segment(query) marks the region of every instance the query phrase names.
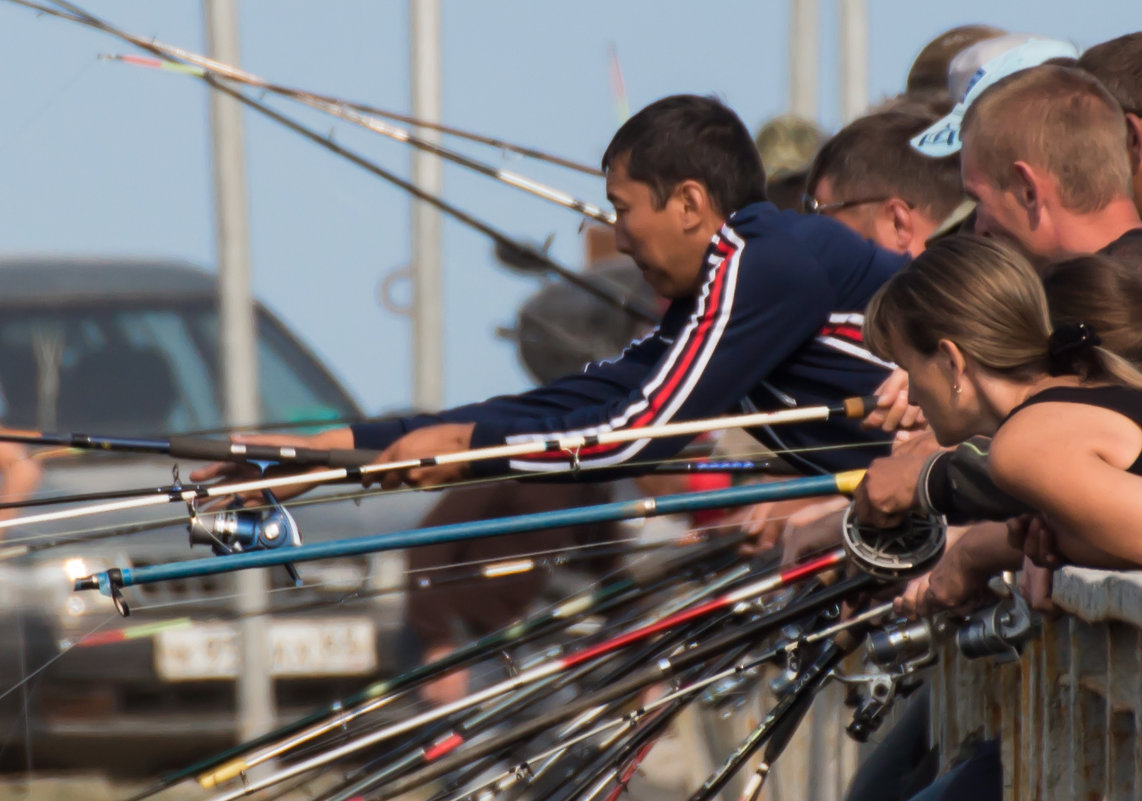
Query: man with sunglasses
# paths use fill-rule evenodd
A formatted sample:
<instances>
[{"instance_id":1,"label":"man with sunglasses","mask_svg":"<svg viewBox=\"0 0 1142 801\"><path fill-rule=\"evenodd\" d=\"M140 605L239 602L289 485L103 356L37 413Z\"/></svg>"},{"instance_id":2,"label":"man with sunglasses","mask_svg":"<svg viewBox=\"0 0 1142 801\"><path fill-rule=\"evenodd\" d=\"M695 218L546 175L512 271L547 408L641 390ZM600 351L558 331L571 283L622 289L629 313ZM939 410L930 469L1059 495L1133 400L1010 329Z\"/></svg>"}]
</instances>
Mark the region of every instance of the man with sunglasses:
<instances>
[{"instance_id":1,"label":"man with sunglasses","mask_svg":"<svg viewBox=\"0 0 1142 801\"><path fill-rule=\"evenodd\" d=\"M960 179L958 154L936 160L920 154L910 146L910 140L937 120L937 114L919 105L910 108L874 113L852 122L829 140L818 153L809 173L803 204L804 212L830 216L864 237L889 250L914 256L922 252L929 236L962 220L964 195Z\"/></svg>"}]
</instances>

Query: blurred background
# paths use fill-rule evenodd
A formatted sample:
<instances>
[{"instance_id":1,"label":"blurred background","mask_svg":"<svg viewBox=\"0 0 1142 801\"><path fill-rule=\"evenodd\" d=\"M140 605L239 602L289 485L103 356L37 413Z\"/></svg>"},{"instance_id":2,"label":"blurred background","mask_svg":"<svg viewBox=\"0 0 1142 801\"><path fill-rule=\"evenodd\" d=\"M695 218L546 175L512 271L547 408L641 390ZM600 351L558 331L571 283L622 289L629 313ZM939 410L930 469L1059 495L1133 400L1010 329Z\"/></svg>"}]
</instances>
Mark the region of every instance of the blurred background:
<instances>
[{"instance_id":1,"label":"blurred background","mask_svg":"<svg viewBox=\"0 0 1142 801\"><path fill-rule=\"evenodd\" d=\"M402 190L248 109L241 114L250 282L258 310L259 411L223 410L216 350L225 339L213 309L219 251L209 88L192 77L100 57L138 52L113 37L0 0L0 325L0 374L5 391L0 417L9 425L124 435L212 428L231 423L341 418L460 403L524 389L533 383L511 334L520 307L548 279L504 267L488 238L444 215L440 230L439 324L415 334L412 322L413 200ZM632 112L665 95L687 92L719 95L756 132L773 119L794 113L827 134L904 88L909 67L924 45L953 26L978 23L1072 41L1081 49L1142 27L1138 0L1033 0L923 4L898 0L637 0L560 3L442 0L236 0L232 25L241 67L274 82L407 113L427 101L414 99L414 61L438 73L438 121L596 166L614 131ZM66 580L115 565L188 557L181 519L156 534L101 546L44 551L32 570L0 553L0 768L31 773L42 766L146 776L235 740L238 666L229 584L165 585L132 602L176 615L195 602L188 633L146 636L130 647L106 638L106 650L71 647L103 629L126 638L106 599L68 594ZM339 616L302 617L273 630L274 712L286 717L395 669L401 600L389 594ZM445 199L576 270L608 246L576 214L444 161L439 192ZM203 0L93 0L89 10L131 33L203 53L209 50ZM423 497L405 495L384 506L301 512L298 519L311 541L414 526L429 506ZM98 462L69 457L49 463L43 491L118 489L166 480L169 459ZM270 105L402 177L412 176L413 149L276 97L263 98ZM305 600L327 603L345 592L400 585L404 562L377 558L309 566ZM609 210L601 178L449 138L447 146L538 180ZM58 414L43 416L43 384L22 407L8 344L25 346L33 330L41 379L46 358L71 386L57 389ZM40 352L54 341L83 342L114 357L91 368L80 351ZM761 141L772 178L791 145L780 134ZM147 403L129 410L114 399L126 382L147 387ZM172 749L124 753L128 742L156 743L168 735ZM570 302L555 294L532 310L544 319ZM84 781L41 789L40 797L69 797ZM247 594L286 588L277 574ZM414 355L431 339L442 363ZM803 131L804 159L820 141ZM225 657L203 656L221 642Z\"/></svg>"}]
</instances>

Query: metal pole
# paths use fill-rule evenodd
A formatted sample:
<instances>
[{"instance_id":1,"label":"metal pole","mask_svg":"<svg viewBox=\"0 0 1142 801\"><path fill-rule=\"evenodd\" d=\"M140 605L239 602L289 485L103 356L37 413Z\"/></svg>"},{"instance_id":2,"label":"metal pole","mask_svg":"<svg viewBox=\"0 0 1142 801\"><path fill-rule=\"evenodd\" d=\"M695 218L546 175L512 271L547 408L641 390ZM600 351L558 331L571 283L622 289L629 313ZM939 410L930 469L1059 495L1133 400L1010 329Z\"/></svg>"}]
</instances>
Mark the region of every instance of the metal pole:
<instances>
[{"instance_id":1,"label":"metal pole","mask_svg":"<svg viewBox=\"0 0 1142 801\"><path fill-rule=\"evenodd\" d=\"M411 210L412 245L413 333L413 404L419 408L437 409L443 406L443 354L442 331L443 322L440 237L441 233L441 216L438 210L423 201L413 200ZM409 0L412 116L438 123L441 114L440 33L440 0ZM442 163L438 157L416 149L412 155L411 171L413 183L432 194L440 195L442 186ZM439 132L417 127L417 135L432 142L439 142Z\"/></svg>"},{"instance_id":2,"label":"metal pole","mask_svg":"<svg viewBox=\"0 0 1142 801\"><path fill-rule=\"evenodd\" d=\"M250 425L259 419L257 376L256 329L251 289L244 144L241 104L219 92L211 92L210 99L219 288L220 356L227 422L232 425ZM237 722L240 739L249 739L271 729L275 722L273 687L270 672L266 617L255 614L267 608L267 577L265 569L243 573L237 577L237 609L246 615L240 628L241 658L237 682ZM208 50L211 57L230 64L240 64L235 0L203 0Z\"/></svg>"},{"instance_id":3,"label":"metal pole","mask_svg":"<svg viewBox=\"0 0 1142 801\"><path fill-rule=\"evenodd\" d=\"M810 121L816 120L817 112L819 13L818 0L792 0L790 46L790 113Z\"/></svg>"},{"instance_id":4,"label":"metal pole","mask_svg":"<svg viewBox=\"0 0 1142 801\"><path fill-rule=\"evenodd\" d=\"M848 123L864 113L868 106L869 66L869 36L867 0L839 0L839 11L841 114L843 123Z\"/></svg>"}]
</instances>

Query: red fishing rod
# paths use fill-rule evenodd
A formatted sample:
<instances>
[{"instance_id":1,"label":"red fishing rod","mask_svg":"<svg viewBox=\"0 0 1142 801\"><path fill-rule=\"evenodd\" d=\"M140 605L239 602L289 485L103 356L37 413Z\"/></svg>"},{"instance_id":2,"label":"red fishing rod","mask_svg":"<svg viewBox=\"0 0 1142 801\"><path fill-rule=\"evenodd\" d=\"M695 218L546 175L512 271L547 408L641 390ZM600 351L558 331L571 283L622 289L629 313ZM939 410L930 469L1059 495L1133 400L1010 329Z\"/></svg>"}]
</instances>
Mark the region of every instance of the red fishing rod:
<instances>
[{"instance_id":1,"label":"red fishing rod","mask_svg":"<svg viewBox=\"0 0 1142 801\"><path fill-rule=\"evenodd\" d=\"M250 783L241 790L218 797L215 801L231 801L302 774L396 736L555 674L561 673L635 643L715 612L731 609L743 601L754 598L837 566L845 560L845 550L838 549L801 565L759 579L704 603L685 609L653 623L631 630L600 643L533 667L471 695L387 726L322 754L300 762L261 780ZM463 744L461 737L440 745L433 755L433 761L439 760Z\"/></svg>"}]
</instances>

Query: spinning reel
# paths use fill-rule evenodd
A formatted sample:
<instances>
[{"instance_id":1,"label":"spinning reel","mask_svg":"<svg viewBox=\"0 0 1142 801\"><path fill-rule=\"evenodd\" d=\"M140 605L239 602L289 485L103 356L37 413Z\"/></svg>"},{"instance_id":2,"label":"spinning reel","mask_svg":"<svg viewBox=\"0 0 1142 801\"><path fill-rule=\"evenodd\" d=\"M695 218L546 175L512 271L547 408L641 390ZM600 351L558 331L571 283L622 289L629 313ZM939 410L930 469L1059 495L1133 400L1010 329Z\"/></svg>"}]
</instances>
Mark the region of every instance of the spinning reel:
<instances>
[{"instance_id":1,"label":"spinning reel","mask_svg":"<svg viewBox=\"0 0 1142 801\"><path fill-rule=\"evenodd\" d=\"M1040 621L1020 595L1010 590L1007 597L960 620L947 615L899 623L870 634L867 647L868 659L879 669L867 675L843 678L848 684L863 685L864 693L856 702L852 721L846 731L862 743L879 727L895 698L907 696L920 684L915 672L935 661L937 644L954 635L956 646L965 657L971 659L992 657L1002 664L1018 660L1022 647L1039 633Z\"/></svg>"},{"instance_id":2,"label":"spinning reel","mask_svg":"<svg viewBox=\"0 0 1142 801\"><path fill-rule=\"evenodd\" d=\"M871 672L862 675L834 676L849 685L852 691L846 702L854 707L852 720L845 730L857 742L865 742L879 729L896 699L907 697L922 685L918 672L936 660L934 647L944 621L917 620L905 622L870 633L867 645L868 660L874 664Z\"/></svg>"},{"instance_id":3,"label":"spinning reel","mask_svg":"<svg viewBox=\"0 0 1142 801\"><path fill-rule=\"evenodd\" d=\"M948 638L954 629L955 644L963 656L969 659L992 657L1002 663L1017 661L1024 645L1039 634L1041 619L1030 609L1024 597L1010 591L1007 597L992 605L975 611L962 619L943 615L933 618L903 622L870 634L868 644L869 659L878 665L887 666L908 663L919 665L935 660L934 648L936 644Z\"/></svg>"},{"instance_id":4,"label":"spinning reel","mask_svg":"<svg viewBox=\"0 0 1142 801\"><path fill-rule=\"evenodd\" d=\"M921 573L933 566L943 553L945 542L946 522L942 516L931 515L924 517L914 515L907 518L898 526L891 528L879 528L863 523L857 519L852 504L845 512L842 524L843 545L848 556L858 568L879 579L891 582Z\"/></svg>"},{"instance_id":5,"label":"spinning reel","mask_svg":"<svg viewBox=\"0 0 1142 801\"><path fill-rule=\"evenodd\" d=\"M210 545L214 554L220 556L231 554L298 546L302 544L299 529L291 513L281 505L272 492L265 490L263 494L267 504L264 509L245 509L238 502L225 511L202 517L193 502L188 502L190 517L187 527L190 545ZM285 568L295 586L301 587L302 581L294 565L286 563Z\"/></svg>"},{"instance_id":6,"label":"spinning reel","mask_svg":"<svg viewBox=\"0 0 1142 801\"><path fill-rule=\"evenodd\" d=\"M956 645L964 656L970 659L993 657L1001 664L1017 661L1025 644L1038 636L1041 626L1041 621L1038 615L1032 612L1026 600L1007 585L1009 596L992 606L972 613L956 633Z\"/></svg>"},{"instance_id":7,"label":"spinning reel","mask_svg":"<svg viewBox=\"0 0 1142 801\"><path fill-rule=\"evenodd\" d=\"M222 512L200 515L194 500L187 501L189 516L187 527L190 545L209 544L216 556L298 546L302 544L298 527L291 513L285 509L270 491L266 490L262 492L267 504L264 509L246 509L236 505ZM96 589L110 598L121 616L126 617L132 612L123 593L124 573L130 573L130 568L113 568L103 573L77 579L75 585L76 590ZM301 587L303 582L295 567L287 563L285 567L294 586ZM178 470L174 469L174 486L179 487Z\"/></svg>"}]
</instances>

